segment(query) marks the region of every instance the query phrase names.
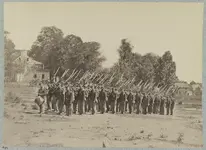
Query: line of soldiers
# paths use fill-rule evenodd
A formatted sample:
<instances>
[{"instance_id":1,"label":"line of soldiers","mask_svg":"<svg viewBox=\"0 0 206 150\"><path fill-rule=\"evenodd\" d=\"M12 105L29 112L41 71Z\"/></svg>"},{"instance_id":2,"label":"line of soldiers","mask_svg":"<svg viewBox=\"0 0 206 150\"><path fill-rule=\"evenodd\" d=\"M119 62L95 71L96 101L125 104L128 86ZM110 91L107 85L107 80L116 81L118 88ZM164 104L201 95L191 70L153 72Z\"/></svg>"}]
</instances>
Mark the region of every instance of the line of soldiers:
<instances>
[{"instance_id":1,"label":"line of soldiers","mask_svg":"<svg viewBox=\"0 0 206 150\"><path fill-rule=\"evenodd\" d=\"M40 84L40 88L38 92L38 96L40 96L44 101L37 103L40 108L40 113L44 112L43 111L43 105L45 101L47 105L47 110L52 110L58 113L58 114L62 114L66 108L66 115L69 116L77 113L81 115L88 112L91 112L91 114L96 114L94 113L99 112L102 114L110 112L114 114L115 113L120 113L122 114L128 112L131 114L133 112L137 114L144 114L144 115L148 114L173 115L173 112L175 104L175 100L173 95L155 95L150 93L146 93L138 91L134 93L130 90L131 91L126 91L123 89L120 91L114 88L108 89L91 85L87 86L80 85L78 86L68 84L66 85L62 82L56 84L52 83L48 83L47 88L42 84Z\"/></svg>"}]
</instances>

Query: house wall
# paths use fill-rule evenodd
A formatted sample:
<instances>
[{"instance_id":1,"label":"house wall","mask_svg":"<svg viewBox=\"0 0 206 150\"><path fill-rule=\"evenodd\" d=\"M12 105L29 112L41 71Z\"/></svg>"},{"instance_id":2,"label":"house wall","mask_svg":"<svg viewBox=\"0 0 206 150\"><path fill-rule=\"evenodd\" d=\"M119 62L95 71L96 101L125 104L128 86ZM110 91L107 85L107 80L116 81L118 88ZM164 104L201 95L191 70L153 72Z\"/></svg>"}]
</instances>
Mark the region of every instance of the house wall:
<instances>
[{"instance_id":1,"label":"house wall","mask_svg":"<svg viewBox=\"0 0 206 150\"><path fill-rule=\"evenodd\" d=\"M183 96L187 95L188 96L189 96L193 95L193 93L190 89L186 88L180 88L178 91L178 95Z\"/></svg>"},{"instance_id":2,"label":"house wall","mask_svg":"<svg viewBox=\"0 0 206 150\"><path fill-rule=\"evenodd\" d=\"M16 81L19 82L29 82L33 80L49 80L50 76L50 73L49 72L35 71L31 71L25 74L21 73L18 73L16 76ZM44 79L43 77L44 75Z\"/></svg>"}]
</instances>

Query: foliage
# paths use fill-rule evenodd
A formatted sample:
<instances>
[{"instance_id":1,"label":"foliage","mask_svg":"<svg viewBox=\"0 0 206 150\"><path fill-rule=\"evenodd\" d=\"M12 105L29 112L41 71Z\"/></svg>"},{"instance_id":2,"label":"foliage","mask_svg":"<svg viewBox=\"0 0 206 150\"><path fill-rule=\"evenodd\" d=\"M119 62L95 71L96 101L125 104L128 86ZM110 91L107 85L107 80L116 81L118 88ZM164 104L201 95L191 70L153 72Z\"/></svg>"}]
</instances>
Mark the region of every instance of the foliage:
<instances>
[{"instance_id":1,"label":"foliage","mask_svg":"<svg viewBox=\"0 0 206 150\"><path fill-rule=\"evenodd\" d=\"M10 33L8 31L4 31L4 57L5 55L4 60L5 72L5 76L8 80L12 80L10 79L11 75L14 75L16 73L25 71L24 70L25 64L23 63L14 63L12 57L12 55L16 52L15 49L15 45L12 40L8 37Z\"/></svg>"},{"instance_id":2,"label":"foliage","mask_svg":"<svg viewBox=\"0 0 206 150\"><path fill-rule=\"evenodd\" d=\"M36 40L33 44L30 51L29 51L28 55L34 59L35 60L43 63L45 67L46 68L50 69L53 73L56 67L57 68L59 64L58 55L58 51L60 48L61 41L63 40L63 32L59 29L54 26L50 26L52 27L43 27L38 35Z\"/></svg>"},{"instance_id":3,"label":"foliage","mask_svg":"<svg viewBox=\"0 0 206 150\"><path fill-rule=\"evenodd\" d=\"M5 102L14 103L20 103L21 102L21 98L19 98L16 94L12 92L8 92L5 97Z\"/></svg>"},{"instance_id":4,"label":"foliage","mask_svg":"<svg viewBox=\"0 0 206 150\"><path fill-rule=\"evenodd\" d=\"M113 80L110 82L111 86L115 86L117 82L121 79L121 82L131 81L136 85L141 81L145 83L149 82L159 86L160 87L167 86L169 87L175 83L178 79L176 75L176 65L170 52L171 51L167 51L161 56L156 55L152 53L148 53L144 55L137 53L133 52L133 47L131 43L126 39L121 39L121 44L118 50L119 56L118 62L115 63L111 68L107 69L102 68L102 64L105 60L105 58L100 52L101 45L97 41L84 42L78 35L69 34L65 36L61 29L54 26L47 27L43 27L40 32L36 40L31 47L31 49L28 54L31 57L35 60L43 63L46 69L50 70L52 75L54 75L58 67L59 68L58 75L62 75L65 71L65 70L69 70L70 74L74 70L79 70L83 71L79 74L84 74L83 72L89 71L92 72L101 71L101 74L112 76L114 74ZM5 32L5 51L6 63L6 67L9 66L9 57L12 52L15 48L14 44L8 37L8 32ZM128 82L128 87L132 83ZM100 74L94 79L99 78ZM24 64L20 64L20 70L22 65ZM13 67L18 68L17 65ZM65 78L69 76L66 74Z\"/></svg>"},{"instance_id":5,"label":"foliage","mask_svg":"<svg viewBox=\"0 0 206 150\"><path fill-rule=\"evenodd\" d=\"M43 63L45 67L51 70L53 75L54 74L59 66L61 66L61 67L58 73L61 74L67 69L72 69L85 70L83 71L89 70L93 71L101 67L101 63L106 59L100 55L102 54L99 52L100 44L96 42L83 42L81 38L75 35L69 35L63 36L63 32L59 29L53 26L51 27L43 27L35 42L33 44L30 53L29 51L29 56L30 56L36 60Z\"/></svg>"},{"instance_id":6,"label":"foliage","mask_svg":"<svg viewBox=\"0 0 206 150\"><path fill-rule=\"evenodd\" d=\"M159 86L169 85L167 86L173 85L176 80L177 80L176 73L176 65L174 61L173 62L172 54L168 51L166 51L162 57L156 55L152 53L148 53L144 55L143 56L137 53L132 52L133 47L127 39L123 39L121 42L120 48L118 49L119 55L120 56L118 62L114 64L111 70L114 72L117 72L117 78L119 78L123 73L124 75L124 79L126 80L130 79L135 78L135 84L139 83L142 79L143 82L156 82L154 83L161 85Z\"/></svg>"}]
</instances>

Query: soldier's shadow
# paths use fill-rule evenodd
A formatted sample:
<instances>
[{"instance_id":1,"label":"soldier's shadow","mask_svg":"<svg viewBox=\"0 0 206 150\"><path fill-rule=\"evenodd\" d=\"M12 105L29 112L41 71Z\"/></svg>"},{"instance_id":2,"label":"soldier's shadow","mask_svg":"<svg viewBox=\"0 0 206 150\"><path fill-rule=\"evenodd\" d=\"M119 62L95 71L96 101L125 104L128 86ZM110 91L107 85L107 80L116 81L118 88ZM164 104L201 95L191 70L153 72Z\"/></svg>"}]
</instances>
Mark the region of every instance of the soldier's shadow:
<instances>
[{"instance_id":1,"label":"soldier's shadow","mask_svg":"<svg viewBox=\"0 0 206 150\"><path fill-rule=\"evenodd\" d=\"M27 114L37 114L37 112L33 112L27 111L23 113Z\"/></svg>"}]
</instances>

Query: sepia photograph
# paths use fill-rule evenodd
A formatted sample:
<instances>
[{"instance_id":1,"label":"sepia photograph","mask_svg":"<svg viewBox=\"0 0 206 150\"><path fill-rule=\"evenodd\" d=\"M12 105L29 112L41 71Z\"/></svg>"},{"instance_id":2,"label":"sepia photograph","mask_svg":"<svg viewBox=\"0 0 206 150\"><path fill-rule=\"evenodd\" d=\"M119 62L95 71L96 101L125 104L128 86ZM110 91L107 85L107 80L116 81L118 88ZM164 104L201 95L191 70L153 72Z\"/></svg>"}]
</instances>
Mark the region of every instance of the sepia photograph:
<instances>
[{"instance_id":1,"label":"sepia photograph","mask_svg":"<svg viewBox=\"0 0 206 150\"><path fill-rule=\"evenodd\" d=\"M156 2L4 2L4 107L3 130L3 145L9 147L48 147L115 148L203 148L202 88L203 15L204 3Z\"/></svg>"}]
</instances>

